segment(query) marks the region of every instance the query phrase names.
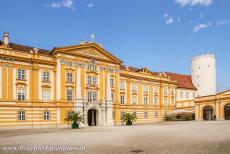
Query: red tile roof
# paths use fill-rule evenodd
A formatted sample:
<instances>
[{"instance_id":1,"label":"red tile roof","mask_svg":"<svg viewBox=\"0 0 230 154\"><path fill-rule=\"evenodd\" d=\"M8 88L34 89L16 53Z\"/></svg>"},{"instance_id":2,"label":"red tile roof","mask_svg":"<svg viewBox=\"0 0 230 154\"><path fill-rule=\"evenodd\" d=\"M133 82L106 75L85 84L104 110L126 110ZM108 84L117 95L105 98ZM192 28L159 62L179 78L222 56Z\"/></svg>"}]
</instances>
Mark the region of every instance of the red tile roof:
<instances>
[{"instance_id":1,"label":"red tile roof","mask_svg":"<svg viewBox=\"0 0 230 154\"><path fill-rule=\"evenodd\" d=\"M33 50L34 47L22 45L13 43L9 43L9 47L15 50L21 51L24 52L31 52L29 51ZM48 54L51 52L49 50L41 49L37 48L39 49L38 52L38 53L43 54ZM4 44L3 43L0 39L0 45Z\"/></svg>"},{"instance_id":2,"label":"red tile roof","mask_svg":"<svg viewBox=\"0 0 230 154\"><path fill-rule=\"evenodd\" d=\"M172 80L176 80L177 82L177 87L179 88L183 88L188 89L197 90L196 88L192 83L191 75L186 75L180 74L169 72L165 72L171 79Z\"/></svg>"}]
</instances>

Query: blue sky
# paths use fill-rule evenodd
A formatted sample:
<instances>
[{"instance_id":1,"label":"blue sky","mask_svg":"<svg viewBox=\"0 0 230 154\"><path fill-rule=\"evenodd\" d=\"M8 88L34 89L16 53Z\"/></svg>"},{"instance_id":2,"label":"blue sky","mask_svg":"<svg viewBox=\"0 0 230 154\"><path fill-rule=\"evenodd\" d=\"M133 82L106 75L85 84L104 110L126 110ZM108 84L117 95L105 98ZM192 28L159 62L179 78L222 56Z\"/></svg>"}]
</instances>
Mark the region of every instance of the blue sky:
<instances>
[{"instance_id":1,"label":"blue sky","mask_svg":"<svg viewBox=\"0 0 230 154\"><path fill-rule=\"evenodd\" d=\"M47 49L51 49L56 46L77 44L82 40L86 40L91 41L91 34L95 35L94 41L103 45L104 48L124 61L126 65L138 67L147 67L153 71L168 71L186 74L191 74L190 64L191 58L203 53L215 53L217 60L217 85L219 91L223 90L230 89L230 73L229 69L230 63L230 1L228 0L38 0L1 0L0 29L1 34L6 31L10 33L10 40L13 42Z\"/></svg>"}]
</instances>

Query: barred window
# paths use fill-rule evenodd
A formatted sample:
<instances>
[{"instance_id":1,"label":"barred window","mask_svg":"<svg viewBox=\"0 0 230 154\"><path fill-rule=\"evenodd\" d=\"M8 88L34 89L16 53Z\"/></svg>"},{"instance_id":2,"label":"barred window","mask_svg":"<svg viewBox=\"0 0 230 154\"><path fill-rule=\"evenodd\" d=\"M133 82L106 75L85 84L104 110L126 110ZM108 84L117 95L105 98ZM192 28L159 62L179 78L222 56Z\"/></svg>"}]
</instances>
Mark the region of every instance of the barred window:
<instances>
[{"instance_id":1,"label":"barred window","mask_svg":"<svg viewBox=\"0 0 230 154\"><path fill-rule=\"evenodd\" d=\"M48 82L49 80L49 72L43 72L43 81Z\"/></svg>"},{"instance_id":2,"label":"barred window","mask_svg":"<svg viewBox=\"0 0 230 154\"><path fill-rule=\"evenodd\" d=\"M50 112L49 111L45 111L44 114L44 120L50 120Z\"/></svg>"},{"instance_id":3,"label":"barred window","mask_svg":"<svg viewBox=\"0 0 230 154\"><path fill-rule=\"evenodd\" d=\"M135 104L137 103L137 95L132 95L132 103Z\"/></svg>"},{"instance_id":4,"label":"barred window","mask_svg":"<svg viewBox=\"0 0 230 154\"><path fill-rule=\"evenodd\" d=\"M19 111L18 112L18 120L25 120L25 111L21 111L23 110Z\"/></svg>"},{"instance_id":5,"label":"barred window","mask_svg":"<svg viewBox=\"0 0 230 154\"><path fill-rule=\"evenodd\" d=\"M88 102L93 102L97 101L97 92L95 91L89 91L88 94Z\"/></svg>"},{"instance_id":6,"label":"barred window","mask_svg":"<svg viewBox=\"0 0 230 154\"><path fill-rule=\"evenodd\" d=\"M67 89L67 101L72 101L73 98L72 93L73 95L72 89Z\"/></svg>"},{"instance_id":7,"label":"barred window","mask_svg":"<svg viewBox=\"0 0 230 154\"><path fill-rule=\"evenodd\" d=\"M125 97L126 96L122 95L120 97L120 104L124 104L125 102Z\"/></svg>"},{"instance_id":8,"label":"barred window","mask_svg":"<svg viewBox=\"0 0 230 154\"><path fill-rule=\"evenodd\" d=\"M114 79L112 78L110 78L110 86L113 87L114 87Z\"/></svg>"},{"instance_id":9,"label":"barred window","mask_svg":"<svg viewBox=\"0 0 230 154\"><path fill-rule=\"evenodd\" d=\"M88 85L97 85L97 77L93 76L88 76Z\"/></svg>"},{"instance_id":10,"label":"barred window","mask_svg":"<svg viewBox=\"0 0 230 154\"><path fill-rule=\"evenodd\" d=\"M67 83L68 82L72 82L72 73L70 72L68 72L66 76Z\"/></svg>"},{"instance_id":11,"label":"barred window","mask_svg":"<svg viewBox=\"0 0 230 154\"><path fill-rule=\"evenodd\" d=\"M17 98L20 102L21 101L25 100L25 89L21 87L20 86L17 90Z\"/></svg>"},{"instance_id":12,"label":"barred window","mask_svg":"<svg viewBox=\"0 0 230 154\"><path fill-rule=\"evenodd\" d=\"M25 78L25 70L23 69L18 69L18 79L20 80L24 80Z\"/></svg>"}]
</instances>

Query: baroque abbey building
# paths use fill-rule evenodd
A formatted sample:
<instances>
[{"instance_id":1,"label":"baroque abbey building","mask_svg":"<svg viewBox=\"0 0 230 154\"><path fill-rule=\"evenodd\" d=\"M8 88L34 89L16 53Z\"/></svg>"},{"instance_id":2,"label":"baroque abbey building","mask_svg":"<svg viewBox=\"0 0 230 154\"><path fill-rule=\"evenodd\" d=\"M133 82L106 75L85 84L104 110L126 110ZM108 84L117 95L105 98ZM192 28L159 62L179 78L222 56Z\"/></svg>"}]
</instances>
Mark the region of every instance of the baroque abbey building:
<instances>
[{"instance_id":1,"label":"baroque abbey building","mask_svg":"<svg viewBox=\"0 0 230 154\"><path fill-rule=\"evenodd\" d=\"M67 126L64 120L72 111L78 111L82 113L86 126L90 126L121 125L120 118L124 112L129 112L134 113L138 118L136 123L148 123L164 120L167 114L175 112L191 112L196 114L196 120L210 120L214 118L221 120L230 118L230 91L216 94L215 80L215 59L214 55L205 55L194 58L192 62L192 75L185 75L168 72L153 72L146 68L136 68L123 65L122 61L107 51L101 46L93 42L82 42L78 45L61 47L56 47L50 51L12 43L9 42L9 33L4 33L3 41L0 42L0 128L13 127L33 128L54 127L63 127ZM204 75L211 75L208 78Z\"/></svg>"}]
</instances>

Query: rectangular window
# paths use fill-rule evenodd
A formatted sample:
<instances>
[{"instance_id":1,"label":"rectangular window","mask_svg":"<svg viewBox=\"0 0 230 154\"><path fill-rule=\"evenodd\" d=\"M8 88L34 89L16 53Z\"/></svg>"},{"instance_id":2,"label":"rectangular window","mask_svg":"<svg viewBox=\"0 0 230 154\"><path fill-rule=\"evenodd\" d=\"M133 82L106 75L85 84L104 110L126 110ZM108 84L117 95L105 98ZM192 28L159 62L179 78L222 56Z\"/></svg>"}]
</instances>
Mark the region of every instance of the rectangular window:
<instances>
[{"instance_id":1,"label":"rectangular window","mask_svg":"<svg viewBox=\"0 0 230 154\"><path fill-rule=\"evenodd\" d=\"M168 98L166 97L164 97L164 103L165 105L169 102L167 102Z\"/></svg>"},{"instance_id":2,"label":"rectangular window","mask_svg":"<svg viewBox=\"0 0 230 154\"><path fill-rule=\"evenodd\" d=\"M88 94L88 102L93 102L97 101L97 92L95 91L89 91Z\"/></svg>"},{"instance_id":3,"label":"rectangular window","mask_svg":"<svg viewBox=\"0 0 230 154\"><path fill-rule=\"evenodd\" d=\"M155 118L159 117L158 116L158 112L155 112Z\"/></svg>"},{"instance_id":4,"label":"rectangular window","mask_svg":"<svg viewBox=\"0 0 230 154\"><path fill-rule=\"evenodd\" d=\"M24 80L25 78L25 70L21 69L18 69L18 79L20 80Z\"/></svg>"},{"instance_id":5,"label":"rectangular window","mask_svg":"<svg viewBox=\"0 0 230 154\"><path fill-rule=\"evenodd\" d=\"M166 87L164 87L164 94L167 95L168 94L168 90L167 92L168 88Z\"/></svg>"},{"instance_id":6,"label":"rectangular window","mask_svg":"<svg viewBox=\"0 0 230 154\"><path fill-rule=\"evenodd\" d=\"M113 103L114 101L114 92L111 92L111 99Z\"/></svg>"},{"instance_id":7,"label":"rectangular window","mask_svg":"<svg viewBox=\"0 0 230 154\"><path fill-rule=\"evenodd\" d=\"M171 91L171 95L174 95L174 88L170 88Z\"/></svg>"},{"instance_id":8,"label":"rectangular window","mask_svg":"<svg viewBox=\"0 0 230 154\"><path fill-rule=\"evenodd\" d=\"M125 97L126 96L122 95L120 97L120 103L123 104L125 103Z\"/></svg>"},{"instance_id":9,"label":"rectangular window","mask_svg":"<svg viewBox=\"0 0 230 154\"><path fill-rule=\"evenodd\" d=\"M180 91L180 98L183 98L183 91Z\"/></svg>"},{"instance_id":10,"label":"rectangular window","mask_svg":"<svg viewBox=\"0 0 230 154\"><path fill-rule=\"evenodd\" d=\"M114 79L112 78L110 78L110 86L113 87L114 87Z\"/></svg>"},{"instance_id":11,"label":"rectangular window","mask_svg":"<svg viewBox=\"0 0 230 154\"><path fill-rule=\"evenodd\" d=\"M72 82L73 80L73 78L72 73L68 72L66 78L67 82Z\"/></svg>"},{"instance_id":12,"label":"rectangular window","mask_svg":"<svg viewBox=\"0 0 230 154\"><path fill-rule=\"evenodd\" d=\"M174 104L174 97L171 97L171 104Z\"/></svg>"},{"instance_id":13,"label":"rectangular window","mask_svg":"<svg viewBox=\"0 0 230 154\"><path fill-rule=\"evenodd\" d=\"M44 82L48 82L49 80L49 72L43 72L43 74L42 78Z\"/></svg>"},{"instance_id":14,"label":"rectangular window","mask_svg":"<svg viewBox=\"0 0 230 154\"><path fill-rule=\"evenodd\" d=\"M148 118L148 112L144 112L144 118Z\"/></svg>"},{"instance_id":15,"label":"rectangular window","mask_svg":"<svg viewBox=\"0 0 230 154\"><path fill-rule=\"evenodd\" d=\"M72 89L67 89L67 101L72 101L73 97L72 96Z\"/></svg>"},{"instance_id":16,"label":"rectangular window","mask_svg":"<svg viewBox=\"0 0 230 154\"><path fill-rule=\"evenodd\" d=\"M154 104L157 105L158 105L158 96L154 96Z\"/></svg>"},{"instance_id":17,"label":"rectangular window","mask_svg":"<svg viewBox=\"0 0 230 154\"><path fill-rule=\"evenodd\" d=\"M97 83L97 78L94 76L88 76L88 85L96 85Z\"/></svg>"},{"instance_id":18,"label":"rectangular window","mask_svg":"<svg viewBox=\"0 0 230 154\"><path fill-rule=\"evenodd\" d=\"M18 120L25 120L25 111L18 111Z\"/></svg>"},{"instance_id":19,"label":"rectangular window","mask_svg":"<svg viewBox=\"0 0 230 154\"><path fill-rule=\"evenodd\" d=\"M186 98L189 98L189 92L186 92Z\"/></svg>"},{"instance_id":20,"label":"rectangular window","mask_svg":"<svg viewBox=\"0 0 230 154\"><path fill-rule=\"evenodd\" d=\"M43 90L43 101L50 101L50 90Z\"/></svg>"},{"instance_id":21,"label":"rectangular window","mask_svg":"<svg viewBox=\"0 0 230 154\"><path fill-rule=\"evenodd\" d=\"M21 101L25 100L25 89L21 87L20 86L17 90L17 97L19 101Z\"/></svg>"},{"instance_id":22,"label":"rectangular window","mask_svg":"<svg viewBox=\"0 0 230 154\"><path fill-rule=\"evenodd\" d=\"M97 71L97 69L96 65L92 64L89 64L87 68L88 70L93 71Z\"/></svg>"},{"instance_id":23,"label":"rectangular window","mask_svg":"<svg viewBox=\"0 0 230 154\"><path fill-rule=\"evenodd\" d=\"M124 90L125 88L125 82L126 81L122 80L120 82L120 89Z\"/></svg>"},{"instance_id":24,"label":"rectangular window","mask_svg":"<svg viewBox=\"0 0 230 154\"><path fill-rule=\"evenodd\" d=\"M137 95L132 95L132 102L133 104L137 104Z\"/></svg>"},{"instance_id":25,"label":"rectangular window","mask_svg":"<svg viewBox=\"0 0 230 154\"><path fill-rule=\"evenodd\" d=\"M45 111L44 114L44 120L50 120L50 112L49 111Z\"/></svg>"},{"instance_id":26,"label":"rectangular window","mask_svg":"<svg viewBox=\"0 0 230 154\"><path fill-rule=\"evenodd\" d=\"M136 84L132 84L132 90L133 92L137 92L137 85Z\"/></svg>"},{"instance_id":27,"label":"rectangular window","mask_svg":"<svg viewBox=\"0 0 230 154\"><path fill-rule=\"evenodd\" d=\"M148 103L148 96L144 96L144 105L147 105Z\"/></svg>"}]
</instances>

